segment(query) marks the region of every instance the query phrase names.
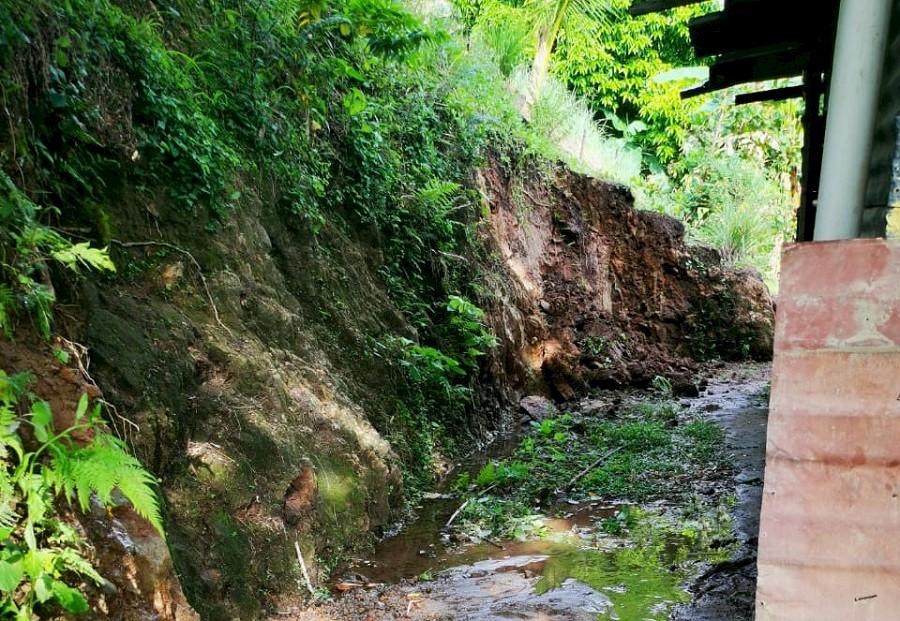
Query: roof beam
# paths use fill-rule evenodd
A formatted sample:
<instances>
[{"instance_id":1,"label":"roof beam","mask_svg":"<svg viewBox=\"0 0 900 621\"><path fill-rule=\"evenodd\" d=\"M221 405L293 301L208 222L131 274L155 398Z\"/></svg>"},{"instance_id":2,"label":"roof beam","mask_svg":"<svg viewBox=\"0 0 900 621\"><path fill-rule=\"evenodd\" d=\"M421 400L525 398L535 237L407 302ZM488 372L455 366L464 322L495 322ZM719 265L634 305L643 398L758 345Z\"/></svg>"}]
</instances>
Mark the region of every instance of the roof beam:
<instances>
[{"instance_id":1,"label":"roof beam","mask_svg":"<svg viewBox=\"0 0 900 621\"><path fill-rule=\"evenodd\" d=\"M629 8L629 13L633 16L639 16L662 11L678 7L700 3L705 0L646 0L641 2L637 2Z\"/></svg>"},{"instance_id":2,"label":"roof beam","mask_svg":"<svg viewBox=\"0 0 900 621\"><path fill-rule=\"evenodd\" d=\"M802 45L810 39L812 31L809 27L810 19L803 20L789 16L780 16L774 20L771 14L742 11L731 13L712 13L692 19L689 24L690 36L697 56L709 56L727 53L736 50L788 45Z\"/></svg>"},{"instance_id":3,"label":"roof beam","mask_svg":"<svg viewBox=\"0 0 900 621\"><path fill-rule=\"evenodd\" d=\"M741 105L751 103L775 101L781 101L787 99L799 98L804 96L805 88L802 84L792 86L782 87L756 92L739 94L735 96L735 105Z\"/></svg>"},{"instance_id":4,"label":"roof beam","mask_svg":"<svg viewBox=\"0 0 900 621\"><path fill-rule=\"evenodd\" d=\"M761 82L780 78L795 77L803 73L809 62L809 51L802 48L786 47L737 53L710 66L710 76L708 82L696 88L683 91L680 96L684 99L724 89L728 87L750 82Z\"/></svg>"}]
</instances>

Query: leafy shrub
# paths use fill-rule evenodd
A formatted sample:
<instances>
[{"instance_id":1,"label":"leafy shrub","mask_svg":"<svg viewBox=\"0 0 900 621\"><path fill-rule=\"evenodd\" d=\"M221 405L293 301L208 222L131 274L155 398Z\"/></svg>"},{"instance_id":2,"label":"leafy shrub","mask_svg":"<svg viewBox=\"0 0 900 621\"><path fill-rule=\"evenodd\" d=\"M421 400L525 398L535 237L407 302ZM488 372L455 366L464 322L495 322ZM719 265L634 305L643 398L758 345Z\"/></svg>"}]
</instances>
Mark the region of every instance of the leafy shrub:
<instances>
[{"instance_id":1,"label":"leafy shrub","mask_svg":"<svg viewBox=\"0 0 900 621\"><path fill-rule=\"evenodd\" d=\"M48 262L55 262L75 272L84 267L111 271L115 269L105 249L92 248L87 242L73 243L41 223L39 219L47 211L33 202L18 189L8 175L0 171L0 256L4 257L0 265L0 328L6 337L11 337L14 317L20 311L25 310L36 319L39 330L45 337L49 337L52 317L51 308L55 299L48 270Z\"/></svg>"},{"instance_id":2,"label":"leafy shrub","mask_svg":"<svg viewBox=\"0 0 900 621\"><path fill-rule=\"evenodd\" d=\"M551 77L547 79L532 108L529 126L531 147L542 156L551 159L562 159L576 171L618 182L628 182L640 173L641 163L640 149L634 150L623 141L611 137L595 120L595 114L586 101L567 89L563 83ZM510 77L511 87L520 101L524 101L531 84L531 74L527 69L521 68Z\"/></svg>"},{"instance_id":3,"label":"leafy shrub","mask_svg":"<svg viewBox=\"0 0 900 621\"><path fill-rule=\"evenodd\" d=\"M530 55L532 51L532 29L521 12L503 3L495 2L487 4L475 22L472 29L472 37L481 41L490 51L494 61L504 76L509 77L515 69L530 62Z\"/></svg>"},{"instance_id":4,"label":"leafy shrub","mask_svg":"<svg viewBox=\"0 0 900 621\"><path fill-rule=\"evenodd\" d=\"M105 582L86 558L86 544L73 528L55 517L54 505L57 500L74 501L83 512L88 512L93 498L106 507L114 504L113 493L117 489L162 535L163 529L158 501L153 488L156 480L127 452L123 443L105 431L100 414L100 404L91 409L86 394L78 402L72 427L62 430L54 429L50 407L43 401L33 401L29 415L18 414L28 381L24 375L9 376L0 369L0 542L0 613L24 620L35 618L42 608L54 603L71 612L87 612L88 605L84 595L70 584L76 575L101 585ZM80 446L72 439L76 432L87 432L93 438L86 446ZM23 440L20 430L27 429L34 440Z\"/></svg>"}]
</instances>

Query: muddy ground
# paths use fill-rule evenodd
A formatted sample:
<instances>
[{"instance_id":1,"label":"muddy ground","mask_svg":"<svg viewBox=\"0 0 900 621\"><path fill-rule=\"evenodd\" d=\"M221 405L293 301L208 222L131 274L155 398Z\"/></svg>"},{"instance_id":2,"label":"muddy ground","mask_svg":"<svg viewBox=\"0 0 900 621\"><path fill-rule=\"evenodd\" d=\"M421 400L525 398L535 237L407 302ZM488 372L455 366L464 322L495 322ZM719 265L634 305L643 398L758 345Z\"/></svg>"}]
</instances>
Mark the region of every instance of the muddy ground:
<instances>
[{"instance_id":1,"label":"muddy ground","mask_svg":"<svg viewBox=\"0 0 900 621\"><path fill-rule=\"evenodd\" d=\"M387 556L394 555L395 568L374 571L375 580L407 574L397 583L360 586L343 593L333 589L334 601L307 606L288 601L269 618L293 621L387 621L396 619L498 621L518 619L540 619L546 621L574 621L610 618L627 619L616 612L605 592L621 587L597 590L573 579L565 579L560 585L540 595L534 592L548 566L548 556L539 542L511 545L502 550L489 544L448 552L431 564L457 565L436 573L433 580L423 581L416 575L424 565L415 561L416 549L426 547L418 534L406 538L401 531ZM697 563L692 576L682 588L689 593L689 601L666 607L671 621L752 621L756 578L756 553L765 447L769 366L761 364L723 367L707 371L708 387L700 397L681 401L684 406L723 427L733 467L728 480L716 482L723 494L732 494L737 500L731 510L733 540L730 558L717 564ZM390 562L382 548L379 563ZM355 585L337 583L342 588Z\"/></svg>"}]
</instances>

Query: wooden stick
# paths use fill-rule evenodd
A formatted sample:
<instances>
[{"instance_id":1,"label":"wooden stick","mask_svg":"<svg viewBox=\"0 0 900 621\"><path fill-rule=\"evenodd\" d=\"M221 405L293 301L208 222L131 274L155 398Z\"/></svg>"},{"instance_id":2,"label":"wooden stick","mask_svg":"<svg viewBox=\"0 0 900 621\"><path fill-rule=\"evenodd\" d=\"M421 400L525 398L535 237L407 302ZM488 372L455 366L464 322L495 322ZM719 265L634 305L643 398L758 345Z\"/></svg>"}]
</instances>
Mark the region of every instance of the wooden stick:
<instances>
[{"instance_id":1,"label":"wooden stick","mask_svg":"<svg viewBox=\"0 0 900 621\"><path fill-rule=\"evenodd\" d=\"M555 491L559 492L564 492L569 490L574 484L607 459L624 448L622 445L608 451L587 467L576 475L563 487Z\"/></svg>"},{"instance_id":2,"label":"wooden stick","mask_svg":"<svg viewBox=\"0 0 900 621\"><path fill-rule=\"evenodd\" d=\"M479 536L475 535L474 537L483 541L501 550L505 550L505 548L502 544L487 537Z\"/></svg>"},{"instance_id":3,"label":"wooden stick","mask_svg":"<svg viewBox=\"0 0 900 621\"><path fill-rule=\"evenodd\" d=\"M310 594L315 598L315 590L312 585L306 565L304 561L298 541L296 539L294 544L297 556L305 582Z\"/></svg>"},{"instance_id":4,"label":"wooden stick","mask_svg":"<svg viewBox=\"0 0 900 621\"><path fill-rule=\"evenodd\" d=\"M471 499L467 499L452 515L442 530L448 529L458 516L461 511L469 504L470 500ZM477 498L480 498L484 496L489 492L499 486L499 483L496 483L486 488L477 495Z\"/></svg>"},{"instance_id":5,"label":"wooden stick","mask_svg":"<svg viewBox=\"0 0 900 621\"><path fill-rule=\"evenodd\" d=\"M458 516L463 509L469 504L469 499L467 499L451 516L443 528L445 529L449 528Z\"/></svg>"}]
</instances>

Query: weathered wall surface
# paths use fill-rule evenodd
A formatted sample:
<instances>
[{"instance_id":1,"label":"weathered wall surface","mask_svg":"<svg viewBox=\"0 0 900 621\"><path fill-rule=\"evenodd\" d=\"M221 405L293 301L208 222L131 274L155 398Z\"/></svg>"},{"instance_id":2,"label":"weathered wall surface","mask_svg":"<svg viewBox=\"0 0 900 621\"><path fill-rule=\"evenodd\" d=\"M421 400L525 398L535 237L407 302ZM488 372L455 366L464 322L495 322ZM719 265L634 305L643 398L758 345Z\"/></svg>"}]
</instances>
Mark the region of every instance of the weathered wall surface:
<instances>
[{"instance_id":1,"label":"weathered wall surface","mask_svg":"<svg viewBox=\"0 0 900 621\"><path fill-rule=\"evenodd\" d=\"M838 621L895 619L900 609L900 399L900 243L875 239L793 245L784 254L777 321L760 540L756 621Z\"/></svg>"}]
</instances>

